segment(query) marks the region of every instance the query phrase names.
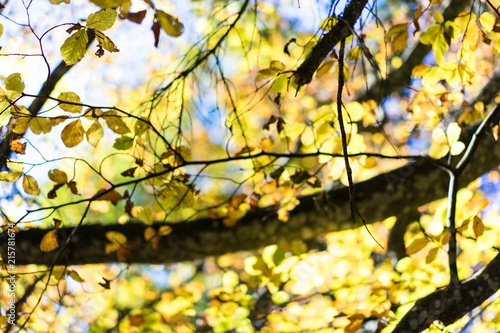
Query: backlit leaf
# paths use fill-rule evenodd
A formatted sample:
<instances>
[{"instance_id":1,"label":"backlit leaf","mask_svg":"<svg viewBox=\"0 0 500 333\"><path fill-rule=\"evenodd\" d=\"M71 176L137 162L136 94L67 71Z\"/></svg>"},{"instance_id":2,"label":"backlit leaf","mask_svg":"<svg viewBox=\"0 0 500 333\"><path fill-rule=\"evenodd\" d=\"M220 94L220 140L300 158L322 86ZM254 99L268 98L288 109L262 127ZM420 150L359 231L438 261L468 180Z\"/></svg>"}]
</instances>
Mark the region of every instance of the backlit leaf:
<instances>
[{"instance_id":1,"label":"backlit leaf","mask_svg":"<svg viewBox=\"0 0 500 333\"><path fill-rule=\"evenodd\" d=\"M32 132L37 135L43 133L45 134L50 132L52 128L52 124L51 119L39 117L33 117L29 123L29 126Z\"/></svg>"},{"instance_id":2,"label":"backlit leaf","mask_svg":"<svg viewBox=\"0 0 500 333\"><path fill-rule=\"evenodd\" d=\"M96 31L95 34L100 46L109 52L119 52L119 50L111 39L99 31Z\"/></svg>"},{"instance_id":3,"label":"backlit leaf","mask_svg":"<svg viewBox=\"0 0 500 333\"><path fill-rule=\"evenodd\" d=\"M8 76L5 80L5 87L7 91L7 94L10 99L14 99L20 96L23 91L24 91L25 85L22 79L21 78L21 74L19 73L13 73Z\"/></svg>"},{"instance_id":4,"label":"backlit leaf","mask_svg":"<svg viewBox=\"0 0 500 333\"><path fill-rule=\"evenodd\" d=\"M432 24L432 25L428 27L426 31L423 32L420 36L420 41L424 44L430 44L433 42L440 31L441 28L439 24Z\"/></svg>"},{"instance_id":5,"label":"backlit leaf","mask_svg":"<svg viewBox=\"0 0 500 333\"><path fill-rule=\"evenodd\" d=\"M58 248L59 247L58 240L57 230L55 229L46 233L42 239L40 245L40 250L43 252L49 252L54 250Z\"/></svg>"},{"instance_id":6,"label":"backlit leaf","mask_svg":"<svg viewBox=\"0 0 500 333\"><path fill-rule=\"evenodd\" d=\"M114 132L117 134L126 134L130 132L130 130L120 116L118 116L116 111L107 111L102 114L102 118L106 121L107 126Z\"/></svg>"},{"instance_id":7,"label":"backlit leaf","mask_svg":"<svg viewBox=\"0 0 500 333\"><path fill-rule=\"evenodd\" d=\"M88 129L86 133L86 137L89 144L96 148L98 144L102 138L104 133L103 130L102 126L99 122L97 119Z\"/></svg>"},{"instance_id":8,"label":"backlit leaf","mask_svg":"<svg viewBox=\"0 0 500 333\"><path fill-rule=\"evenodd\" d=\"M25 175L23 179L23 183L22 186L25 193L32 195L37 196L40 194L40 190L37 182L33 177L29 175Z\"/></svg>"},{"instance_id":9,"label":"backlit leaf","mask_svg":"<svg viewBox=\"0 0 500 333\"><path fill-rule=\"evenodd\" d=\"M14 159L10 159L6 164L8 169L12 170L14 172L23 173L24 171L24 164L18 160Z\"/></svg>"},{"instance_id":10,"label":"backlit leaf","mask_svg":"<svg viewBox=\"0 0 500 333\"><path fill-rule=\"evenodd\" d=\"M130 137L126 136L121 136L115 140L113 147L114 148L118 150L127 150L131 148L134 142L134 139Z\"/></svg>"},{"instance_id":11,"label":"backlit leaf","mask_svg":"<svg viewBox=\"0 0 500 333\"><path fill-rule=\"evenodd\" d=\"M175 37L179 37L184 31L184 25L171 15L161 10L156 10L155 15L156 18L162 29L170 36Z\"/></svg>"},{"instance_id":12,"label":"backlit leaf","mask_svg":"<svg viewBox=\"0 0 500 333\"><path fill-rule=\"evenodd\" d=\"M65 184L68 182L68 178L66 173L63 171L56 169L52 170L51 169L48 173L48 176L50 180L58 184Z\"/></svg>"},{"instance_id":13,"label":"backlit leaf","mask_svg":"<svg viewBox=\"0 0 500 333\"><path fill-rule=\"evenodd\" d=\"M480 17L480 21L481 25L484 29L487 32L491 32L493 29L495 25L495 18L492 14L488 12L484 12Z\"/></svg>"},{"instance_id":14,"label":"backlit leaf","mask_svg":"<svg viewBox=\"0 0 500 333\"><path fill-rule=\"evenodd\" d=\"M85 29L81 29L66 39L60 49L62 57L65 62L67 66L77 63L81 61L85 55L88 42L88 37L87 33Z\"/></svg>"},{"instance_id":15,"label":"backlit leaf","mask_svg":"<svg viewBox=\"0 0 500 333\"><path fill-rule=\"evenodd\" d=\"M117 15L116 10L110 8L106 8L88 16L86 24L88 28L93 29L100 31L104 31L112 27L116 19Z\"/></svg>"},{"instance_id":16,"label":"backlit leaf","mask_svg":"<svg viewBox=\"0 0 500 333\"><path fill-rule=\"evenodd\" d=\"M426 238L416 238L418 239L414 239L408 247L407 246L406 253L409 255L411 255L416 253L423 249L429 242L430 241Z\"/></svg>"},{"instance_id":17,"label":"backlit leaf","mask_svg":"<svg viewBox=\"0 0 500 333\"><path fill-rule=\"evenodd\" d=\"M61 138L65 146L69 148L73 147L77 145L83 141L85 132L82 126L80 118L68 124L62 131L61 134Z\"/></svg>"},{"instance_id":18,"label":"backlit leaf","mask_svg":"<svg viewBox=\"0 0 500 333\"><path fill-rule=\"evenodd\" d=\"M396 36L400 34L404 31L407 31L408 25L408 23L403 23L401 24L397 24L391 27L387 33L386 36L386 38L390 38Z\"/></svg>"},{"instance_id":19,"label":"backlit leaf","mask_svg":"<svg viewBox=\"0 0 500 333\"><path fill-rule=\"evenodd\" d=\"M445 38L443 33L441 32L442 33L438 33L433 43L432 44L432 48L436 57L436 63L441 64L444 58L444 53L448 50L449 46Z\"/></svg>"},{"instance_id":20,"label":"backlit leaf","mask_svg":"<svg viewBox=\"0 0 500 333\"><path fill-rule=\"evenodd\" d=\"M153 224L153 220L152 211L151 207L147 206L145 206L137 215L137 216L141 221L147 225L151 225Z\"/></svg>"},{"instance_id":21,"label":"backlit leaf","mask_svg":"<svg viewBox=\"0 0 500 333\"><path fill-rule=\"evenodd\" d=\"M430 264L431 263L435 260L440 249L439 247L435 247L431 249L430 249L426 257L426 264Z\"/></svg>"},{"instance_id":22,"label":"backlit leaf","mask_svg":"<svg viewBox=\"0 0 500 333\"><path fill-rule=\"evenodd\" d=\"M81 277L76 271L69 271L67 274L74 280L77 282L84 282L86 281L82 278Z\"/></svg>"},{"instance_id":23,"label":"backlit leaf","mask_svg":"<svg viewBox=\"0 0 500 333\"><path fill-rule=\"evenodd\" d=\"M73 113L81 113L83 107L82 107L80 98L76 93L72 92L63 92L59 94L58 98L61 102L62 101L60 105L59 106L62 110ZM76 103L74 104L69 104L63 102L68 102L72 103ZM75 104L81 104L79 105L75 105Z\"/></svg>"}]
</instances>

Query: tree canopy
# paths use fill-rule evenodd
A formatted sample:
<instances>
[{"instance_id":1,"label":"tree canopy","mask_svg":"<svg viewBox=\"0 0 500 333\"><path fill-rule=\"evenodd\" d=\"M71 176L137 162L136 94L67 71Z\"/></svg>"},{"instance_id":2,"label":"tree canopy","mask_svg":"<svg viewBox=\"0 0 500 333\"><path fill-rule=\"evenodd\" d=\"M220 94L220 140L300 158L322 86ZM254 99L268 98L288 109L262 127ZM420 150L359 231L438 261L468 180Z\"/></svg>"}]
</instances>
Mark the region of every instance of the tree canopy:
<instances>
[{"instance_id":1,"label":"tree canopy","mask_svg":"<svg viewBox=\"0 0 500 333\"><path fill-rule=\"evenodd\" d=\"M395 332L492 332L500 329L500 218L500 145L498 141L500 114L500 0L324 1L193 0L189 2L149 0L24 0L0 4L0 141L0 197L2 283L0 325L5 332Z\"/></svg>"}]
</instances>

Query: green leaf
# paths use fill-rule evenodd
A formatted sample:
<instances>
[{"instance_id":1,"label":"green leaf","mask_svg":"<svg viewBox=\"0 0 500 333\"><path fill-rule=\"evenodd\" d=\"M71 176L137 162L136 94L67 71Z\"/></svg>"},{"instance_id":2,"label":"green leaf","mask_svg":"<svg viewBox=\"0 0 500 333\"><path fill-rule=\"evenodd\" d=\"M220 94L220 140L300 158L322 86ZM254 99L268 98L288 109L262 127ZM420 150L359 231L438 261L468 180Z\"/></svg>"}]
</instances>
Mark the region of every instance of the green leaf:
<instances>
[{"instance_id":1,"label":"green leaf","mask_svg":"<svg viewBox=\"0 0 500 333\"><path fill-rule=\"evenodd\" d=\"M116 111L112 110L111 111L107 111L102 114L102 118L105 120L107 125L114 133L122 135L122 134L126 134L130 132L130 130L120 116L118 116Z\"/></svg>"},{"instance_id":2,"label":"green leaf","mask_svg":"<svg viewBox=\"0 0 500 333\"><path fill-rule=\"evenodd\" d=\"M457 38L460 34L460 29L458 25L454 22L452 21L448 21L444 23L444 28L449 37L453 39Z\"/></svg>"},{"instance_id":3,"label":"green leaf","mask_svg":"<svg viewBox=\"0 0 500 333\"><path fill-rule=\"evenodd\" d=\"M72 92L63 92L59 94L58 99L63 102L67 102L81 104L81 102L80 98L76 93ZM73 113L80 113L82 110L83 105L78 105L62 103L59 106L62 110Z\"/></svg>"},{"instance_id":4,"label":"green leaf","mask_svg":"<svg viewBox=\"0 0 500 333\"><path fill-rule=\"evenodd\" d=\"M175 37L179 37L184 31L184 25L171 15L161 10L156 10L155 15L155 16L161 27L169 36Z\"/></svg>"},{"instance_id":5,"label":"green leaf","mask_svg":"<svg viewBox=\"0 0 500 333\"><path fill-rule=\"evenodd\" d=\"M71 65L77 63L81 61L85 55L88 42L88 36L86 31L87 30L83 29L76 32L65 40L63 44L60 49L62 57L66 64L67 65Z\"/></svg>"},{"instance_id":6,"label":"green leaf","mask_svg":"<svg viewBox=\"0 0 500 333\"><path fill-rule=\"evenodd\" d=\"M25 85L21 78L21 74L19 73L13 73L8 76L5 81L5 85L8 95L9 99L14 99L20 96L23 91L24 91Z\"/></svg>"},{"instance_id":7,"label":"green leaf","mask_svg":"<svg viewBox=\"0 0 500 333\"><path fill-rule=\"evenodd\" d=\"M93 29L100 31L104 31L112 27L115 21L117 16L117 12L113 9L110 8L106 8L88 16L86 24L88 28Z\"/></svg>"},{"instance_id":8,"label":"green leaf","mask_svg":"<svg viewBox=\"0 0 500 333\"><path fill-rule=\"evenodd\" d=\"M127 150L131 148L133 144L134 140L133 138L127 136L123 136L116 139L114 144L113 147L114 148L118 150Z\"/></svg>"},{"instance_id":9,"label":"green leaf","mask_svg":"<svg viewBox=\"0 0 500 333\"><path fill-rule=\"evenodd\" d=\"M436 37L440 30L441 26L438 24L433 24L427 28L427 30L420 35L420 41L424 44L428 45L432 43Z\"/></svg>"},{"instance_id":10,"label":"green leaf","mask_svg":"<svg viewBox=\"0 0 500 333\"><path fill-rule=\"evenodd\" d=\"M8 102L6 101L0 103L0 127L8 125L9 122L11 118L11 107L10 107Z\"/></svg>"},{"instance_id":11,"label":"green leaf","mask_svg":"<svg viewBox=\"0 0 500 333\"><path fill-rule=\"evenodd\" d=\"M96 120L88 129L86 133L87 140L91 146L96 147L102 138L103 136L103 129L101 124L100 124L98 120Z\"/></svg>"},{"instance_id":12,"label":"green leaf","mask_svg":"<svg viewBox=\"0 0 500 333\"><path fill-rule=\"evenodd\" d=\"M100 46L109 52L119 52L119 50L111 39L99 31L95 31L96 37L98 41Z\"/></svg>"},{"instance_id":13,"label":"green leaf","mask_svg":"<svg viewBox=\"0 0 500 333\"><path fill-rule=\"evenodd\" d=\"M82 126L80 118L68 124L62 131L61 136L62 140L66 147L71 148L79 144L83 140L85 132Z\"/></svg>"}]
</instances>

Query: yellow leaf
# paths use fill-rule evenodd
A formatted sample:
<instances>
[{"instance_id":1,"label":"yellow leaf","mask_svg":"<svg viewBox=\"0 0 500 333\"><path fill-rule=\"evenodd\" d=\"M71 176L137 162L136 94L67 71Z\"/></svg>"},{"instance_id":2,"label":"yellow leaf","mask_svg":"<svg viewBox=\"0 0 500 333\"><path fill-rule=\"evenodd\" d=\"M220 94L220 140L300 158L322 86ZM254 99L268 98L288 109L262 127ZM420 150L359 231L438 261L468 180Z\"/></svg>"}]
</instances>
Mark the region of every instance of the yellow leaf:
<instances>
[{"instance_id":1,"label":"yellow leaf","mask_svg":"<svg viewBox=\"0 0 500 333\"><path fill-rule=\"evenodd\" d=\"M70 0L49 0L50 3L54 5L58 5L62 3L64 3L69 4L70 2Z\"/></svg>"},{"instance_id":2,"label":"yellow leaf","mask_svg":"<svg viewBox=\"0 0 500 333\"><path fill-rule=\"evenodd\" d=\"M58 184L65 184L68 182L68 178L66 173L63 171L56 169L52 170L51 169L48 173L48 176L50 180Z\"/></svg>"},{"instance_id":3,"label":"yellow leaf","mask_svg":"<svg viewBox=\"0 0 500 333\"><path fill-rule=\"evenodd\" d=\"M48 133L51 131L52 127L52 123L51 119L38 117L33 117L29 123L29 126L31 130L34 134L38 135L42 133Z\"/></svg>"},{"instance_id":4,"label":"yellow leaf","mask_svg":"<svg viewBox=\"0 0 500 333\"><path fill-rule=\"evenodd\" d=\"M60 49L62 57L65 62L67 66L77 63L82 60L85 55L88 42L88 37L87 33L85 29L81 29L73 34L65 40L63 44Z\"/></svg>"},{"instance_id":5,"label":"yellow leaf","mask_svg":"<svg viewBox=\"0 0 500 333\"><path fill-rule=\"evenodd\" d=\"M414 254L418 252L424 248L429 242L430 241L426 238L416 238L418 239L414 239L411 244L407 247L406 252L409 255Z\"/></svg>"},{"instance_id":6,"label":"yellow leaf","mask_svg":"<svg viewBox=\"0 0 500 333\"><path fill-rule=\"evenodd\" d=\"M463 142L459 141L458 141L454 143L453 143L450 149L450 154L454 156L461 154L461 152L465 149L465 145Z\"/></svg>"},{"instance_id":7,"label":"yellow leaf","mask_svg":"<svg viewBox=\"0 0 500 333\"><path fill-rule=\"evenodd\" d=\"M169 234L173 231L171 227L167 225L163 225L165 226L161 226L158 232L159 235L164 236L168 235Z\"/></svg>"},{"instance_id":8,"label":"yellow leaf","mask_svg":"<svg viewBox=\"0 0 500 333\"><path fill-rule=\"evenodd\" d=\"M474 215L472 226L475 236L477 237L481 236L484 232L485 228L483 223L481 219L476 215L475 217Z\"/></svg>"},{"instance_id":9,"label":"yellow leaf","mask_svg":"<svg viewBox=\"0 0 500 333\"><path fill-rule=\"evenodd\" d=\"M116 19L117 15L116 10L110 8L106 8L88 16L86 24L88 28L97 30L104 31L112 27Z\"/></svg>"},{"instance_id":10,"label":"yellow leaf","mask_svg":"<svg viewBox=\"0 0 500 333\"><path fill-rule=\"evenodd\" d=\"M126 242L127 244L127 239L125 235L119 232L113 231L108 231L106 234L106 238L111 241L111 242L120 246L125 246Z\"/></svg>"},{"instance_id":11,"label":"yellow leaf","mask_svg":"<svg viewBox=\"0 0 500 333\"><path fill-rule=\"evenodd\" d=\"M444 53L448 50L449 46L444 36L443 32L439 32L441 33L438 33L435 39L432 44L432 48L434 52L436 59L437 64L441 64L443 61L444 57Z\"/></svg>"},{"instance_id":12,"label":"yellow leaf","mask_svg":"<svg viewBox=\"0 0 500 333\"><path fill-rule=\"evenodd\" d=\"M111 39L99 31L95 31L96 37L98 41L100 46L109 52L119 52L119 50Z\"/></svg>"},{"instance_id":13,"label":"yellow leaf","mask_svg":"<svg viewBox=\"0 0 500 333\"><path fill-rule=\"evenodd\" d=\"M430 264L431 263L436 259L438 252L440 249L439 247L435 247L431 249L430 249L426 257L426 264Z\"/></svg>"},{"instance_id":14,"label":"yellow leaf","mask_svg":"<svg viewBox=\"0 0 500 333\"><path fill-rule=\"evenodd\" d=\"M392 44L392 52L396 54L402 52L406 49L406 45L408 37L408 33L406 30L394 37Z\"/></svg>"},{"instance_id":15,"label":"yellow leaf","mask_svg":"<svg viewBox=\"0 0 500 333\"><path fill-rule=\"evenodd\" d=\"M349 120L355 122L362 120L367 112L366 111L362 105L358 102L356 101L352 101L354 102L351 102L346 105L346 109L349 116Z\"/></svg>"},{"instance_id":16,"label":"yellow leaf","mask_svg":"<svg viewBox=\"0 0 500 333\"><path fill-rule=\"evenodd\" d=\"M441 12L436 10L437 11L434 11L433 17L436 21L438 23L442 24L444 22L444 18Z\"/></svg>"},{"instance_id":17,"label":"yellow leaf","mask_svg":"<svg viewBox=\"0 0 500 333\"><path fill-rule=\"evenodd\" d=\"M279 93L283 95L285 94L287 89L288 79L286 75L279 75L273 83L272 87L272 91L277 94Z\"/></svg>"},{"instance_id":18,"label":"yellow leaf","mask_svg":"<svg viewBox=\"0 0 500 333\"><path fill-rule=\"evenodd\" d=\"M330 60L325 62L319 67L319 68L316 73L316 77L320 77L323 76L329 72L333 66L335 62L336 61Z\"/></svg>"},{"instance_id":19,"label":"yellow leaf","mask_svg":"<svg viewBox=\"0 0 500 333\"><path fill-rule=\"evenodd\" d=\"M41 243L40 244L40 250L43 252L49 252L54 250L58 248L59 247L58 240L57 230L54 229L46 233L42 239Z\"/></svg>"},{"instance_id":20,"label":"yellow leaf","mask_svg":"<svg viewBox=\"0 0 500 333\"><path fill-rule=\"evenodd\" d=\"M447 138L450 145L458 141L461 133L461 129L457 122L453 122L448 125L448 127L446 133Z\"/></svg>"},{"instance_id":21,"label":"yellow leaf","mask_svg":"<svg viewBox=\"0 0 500 333\"><path fill-rule=\"evenodd\" d=\"M114 133L119 134L126 134L130 132L130 130L120 116L118 116L116 111L107 111L102 114L103 119L105 120L107 125Z\"/></svg>"},{"instance_id":22,"label":"yellow leaf","mask_svg":"<svg viewBox=\"0 0 500 333\"><path fill-rule=\"evenodd\" d=\"M184 31L184 27L182 23L178 21L178 19L173 17L173 16L161 10L156 10L155 12L155 16L161 27L169 36L176 37L181 36Z\"/></svg>"},{"instance_id":23,"label":"yellow leaf","mask_svg":"<svg viewBox=\"0 0 500 333\"><path fill-rule=\"evenodd\" d=\"M24 171L24 165L21 161L14 159L10 159L6 164L8 168L14 172L19 173L23 173Z\"/></svg>"},{"instance_id":24,"label":"yellow leaf","mask_svg":"<svg viewBox=\"0 0 500 333\"><path fill-rule=\"evenodd\" d=\"M62 266L56 266L52 271L52 275L57 281L61 280L65 277L66 267Z\"/></svg>"},{"instance_id":25,"label":"yellow leaf","mask_svg":"<svg viewBox=\"0 0 500 333\"><path fill-rule=\"evenodd\" d=\"M420 35L420 41L424 44L428 45L432 43L435 39L437 35L440 31L441 27L439 24L433 24L427 28L427 30Z\"/></svg>"},{"instance_id":26,"label":"yellow leaf","mask_svg":"<svg viewBox=\"0 0 500 333\"><path fill-rule=\"evenodd\" d=\"M270 63L270 68L279 72L280 71L284 71L286 68L285 64L280 61L276 60L272 60Z\"/></svg>"},{"instance_id":27,"label":"yellow leaf","mask_svg":"<svg viewBox=\"0 0 500 333\"><path fill-rule=\"evenodd\" d=\"M415 66L412 71L412 77L416 78L420 78L421 77L429 70L430 66L424 64L420 64L420 65Z\"/></svg>"},{"instance_id":28,"label":"yellow leaf","mask_svg":"<svg viewBox=\"0 0 500 333\"><path fill-rule=\"evenodd\" d=\"M491 13L487 12L484 12L480 17L480 21L481 25L484 29L487 32L491 32L493 29L495 25L495 18Z\"/></svg>"},{"instance_id":29,"label":"yellow leaf","mask_svg":"<svg viewBox=\"0 0 500 333\"><path fill-rule=\"evenodd\" d=\"M7 95L11 100L16 98L20 96L23 91L24 91L25 85L21 78L21 74L19 73L13 73L8 76L5 80L5 87L7 91Z\"/></svg>"},{"instance_id":30,"label":"yellow leaf","mask_svg":"<svg viewBox=\"0 0 500 333\"><path fill-rule=\"evenodd\" d=\"M144 237L146 241L151 241L155 236L156 238L157 234L154 228L150 227L149 227L145 229L144 233Z\"/></svg>"},{"instance_id":31,"label":"yellow leaf","mask_svg":"<svg viewBox=\"0 0 500 333\"><path fill-rule=\"evenodd\" d=\"M462 44L464 49L466 50L473 51L477 50L479 43L479 29L476 23L471 23L467 29L466 34L463 40Z\"/></svg>"},{"instance_id":32,"label":"yellow leaf","mask_svg":"<svg viewBox=\"0 0 500 333\"><path fill-rule=\"evenodd\" d=\"M61 134L61 138L66 147L70 148L75 146L79 144L83 140L85 132L82 126L80 118L68 124L62 131Z\"/></svg>"},{"instance_id":33,"label":"yellow leaf","mask_svg":"<svg viewBox=\"0 0 500 333\"><path fill-rule=\"evenodd\" d=\"M100 124L98 120L96 120L88 129L86 133L86 136L88 143L94 147L96 147L102 138L103 136L103 129L101 124Z\"/></svg>"},{"instance_id":34,"label":"yellow leaf","mask_svg":"<svg viewBox=\"0 0 500 333\"><path fill-rule=\"evenodd\" d=\"M76 93L72 92L61 92L58 97L58 99L62 102L59 106L62 110L73 113L79 113L82 111L82 107L80 98ZM67 102L79 104L81 105L70 104L67 104L63 102Z\"/></svg>"},{"instance_id":35,"label":"yellow leaf","mask_svg":"<svg viewBox=\"0 0 500 333\"><path fill-rule=\"evenodd\" d=\"M362 52L359 46L356 46L348 51L346 55L346 59L353 60L359 60L361 57Z\"/></svg>"},{"instance_id":36,"label":"yellow leaf","mask_svg":"<svg viewBox=\"0 0 500 333\"><path fill-rule=\"evenodd\" d=\"M33 177L29 175L25 175L23 179L23 183L22 186L25 193L32 195L37 196L40 194L40 190L36 181Z\"/></svg>"},{"instance_id":37,"label":"yellow leaf","mask_svg":"<svg viewBox=\"0 0 500 333\"><path fill-rule=\"evenodd\" d=\"M141 221L147 225L152 225L153 223L152 209L148 206L146 206L139 212L137 216Z\"/></svg>"}]
</instances>

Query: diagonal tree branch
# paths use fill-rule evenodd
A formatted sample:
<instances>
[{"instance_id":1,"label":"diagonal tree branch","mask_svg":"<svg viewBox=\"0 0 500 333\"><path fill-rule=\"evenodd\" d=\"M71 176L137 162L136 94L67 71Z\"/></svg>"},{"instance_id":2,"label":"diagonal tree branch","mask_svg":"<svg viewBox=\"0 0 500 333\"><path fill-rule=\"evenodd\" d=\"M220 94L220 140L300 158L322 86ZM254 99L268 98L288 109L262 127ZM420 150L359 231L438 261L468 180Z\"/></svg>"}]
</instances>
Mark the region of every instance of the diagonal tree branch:
<instances>
[{"instance_id":1,"label":"diagonal tree branch","mask_svg":"<svg viewBox=\"0 0 500 333\"><path fill-rule=\"evenodd\" d=\"M331 30L321 38L301 65L297 69L294 75L298 88L311 82L312 77L322 62L337 43L351 35L356 22L360 16L362 11L367 4L367 0L352 0L345 8L343 16Z\"/></svg>"}]
</instances>

